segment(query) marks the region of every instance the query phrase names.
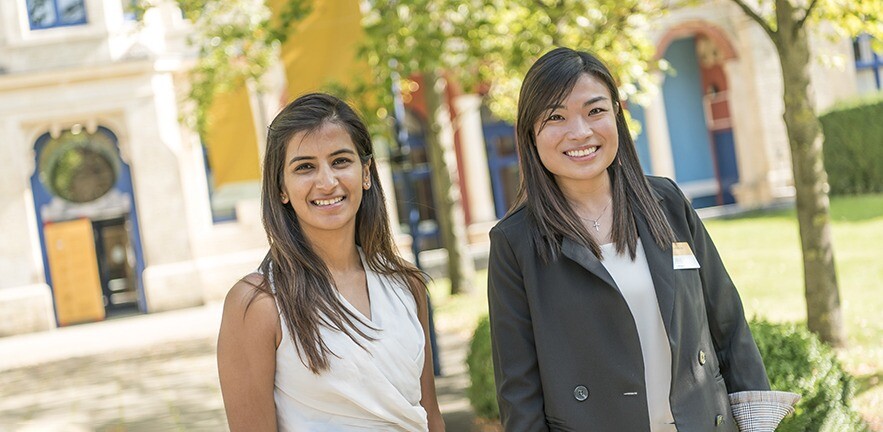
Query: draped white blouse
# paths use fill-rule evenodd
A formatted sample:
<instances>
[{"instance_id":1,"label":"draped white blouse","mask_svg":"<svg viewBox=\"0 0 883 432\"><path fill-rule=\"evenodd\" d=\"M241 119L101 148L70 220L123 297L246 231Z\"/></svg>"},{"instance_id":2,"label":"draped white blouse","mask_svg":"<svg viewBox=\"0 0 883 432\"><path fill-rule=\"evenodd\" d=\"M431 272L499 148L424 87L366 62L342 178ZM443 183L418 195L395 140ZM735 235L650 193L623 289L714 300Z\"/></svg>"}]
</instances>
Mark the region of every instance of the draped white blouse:
<instances>
[{"instance_id":1,"label":"draped white blouse","mask_svg":"<svg viewBox=\"0 0 883 432\"><path fill-rule=\"evenodd\" d=\"M424 362L424 333L418 317L415 299L406 285L396 279L370 270L362 255L370 301L371 320L364 316L343 297L339 296L344 306L375 328L356 323L374 342L354 335L367 349L363 349L343 333L324 328L320 332L322 339L336 356L329 356L330 368L318 375L313 374L302 362L282 317L282 340L276 351L276 367L274 395L279 431L341 432L372 431L424 431L428 429L426 412L420 404L421 394L420 378Z\"/></svg>"}]
</instances>

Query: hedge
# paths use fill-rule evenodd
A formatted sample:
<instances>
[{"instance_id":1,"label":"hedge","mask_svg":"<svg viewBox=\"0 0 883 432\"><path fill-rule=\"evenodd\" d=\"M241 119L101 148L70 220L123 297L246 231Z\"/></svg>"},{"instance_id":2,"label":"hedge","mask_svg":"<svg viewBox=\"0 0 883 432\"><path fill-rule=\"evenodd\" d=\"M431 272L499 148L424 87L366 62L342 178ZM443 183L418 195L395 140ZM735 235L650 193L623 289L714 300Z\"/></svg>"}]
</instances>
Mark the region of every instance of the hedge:
<instances>
[{"instance_id":1,"label":"hedge","mask_svg":"<svg viewBox=\"0 0 883 432\"><path fill-rule=\"evenodd\" d=\"M477 417L489 419L499 419L499 409L496 397L496 393L491 349L490 326L488 318L485 314L479 321L474 333L466 360L469 372L470 385L466 393Z\"/></svg>"},{"instance_id":2,"label":"hedge","mask_svg":"<svg viewBox=\"0 0 883 432\"><path fill-rule=\"evenodd\" d=\"M860 432L869 430L858 414L851 407L854 390L853 380L843 369L833 350L821 341L803 325L791 324L775 324L765 321L753 321L750 326L764 362L772 389L799 393L802 398L797 404L795 413L785 418L776 430L782 432Z\"/></svg>"},{"instance_id":3,"label":"hedge","mask_svg":"<svg viewBox=\"0 0 883 432\"><path fill-rule=\"evenodd\" d=\"M835 195L873 193L883 192L883 97L876 97L853 100L836 106L819 117L825 137L823 153L830 186L830 194Z\"/></svg>"}]
</instances>

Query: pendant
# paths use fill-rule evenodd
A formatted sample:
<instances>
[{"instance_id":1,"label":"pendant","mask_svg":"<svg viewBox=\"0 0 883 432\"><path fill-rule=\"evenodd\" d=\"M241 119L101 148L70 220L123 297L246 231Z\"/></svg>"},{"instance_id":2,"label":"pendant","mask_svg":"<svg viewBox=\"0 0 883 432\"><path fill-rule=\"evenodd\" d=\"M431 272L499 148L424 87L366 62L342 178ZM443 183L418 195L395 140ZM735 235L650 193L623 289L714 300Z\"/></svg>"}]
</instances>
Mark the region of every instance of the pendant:
<instances>
[{"instance_id":1,"label":"pendant","mask_svg":"<svg viewBox=\"0 0 883 432\"><path fill-rule=\"evenodd\" d=\"M595 228L596 232L600 232L600 225L597 220L593 220L593 227Z\"/></svg>"}]
</instances>

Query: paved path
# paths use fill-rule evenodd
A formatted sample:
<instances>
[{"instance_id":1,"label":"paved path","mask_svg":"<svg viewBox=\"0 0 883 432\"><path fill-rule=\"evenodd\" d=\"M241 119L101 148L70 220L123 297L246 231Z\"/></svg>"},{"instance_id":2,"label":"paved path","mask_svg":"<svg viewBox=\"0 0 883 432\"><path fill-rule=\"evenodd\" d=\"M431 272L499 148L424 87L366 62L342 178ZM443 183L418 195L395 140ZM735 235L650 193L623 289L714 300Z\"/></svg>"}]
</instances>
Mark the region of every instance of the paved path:
<instances>
[{"instance_id":1,"label":"paved path","mask_svg":"<svg viewBox=\"0 0 883 432\"><path fill-rule=\"evenodd\" d=\"M184 310L121 318L34 334L0 338L0 432L169 431L210 431L227 430L218 381L215 355L217 327L220 321L220 304ZM467 337L459 334L441 334L439 339L445 376L437 379L440 404L450 432L467 432L471 430L472 413L464 394L468 381L464 362Z\"/></svg>"}]
</instances>

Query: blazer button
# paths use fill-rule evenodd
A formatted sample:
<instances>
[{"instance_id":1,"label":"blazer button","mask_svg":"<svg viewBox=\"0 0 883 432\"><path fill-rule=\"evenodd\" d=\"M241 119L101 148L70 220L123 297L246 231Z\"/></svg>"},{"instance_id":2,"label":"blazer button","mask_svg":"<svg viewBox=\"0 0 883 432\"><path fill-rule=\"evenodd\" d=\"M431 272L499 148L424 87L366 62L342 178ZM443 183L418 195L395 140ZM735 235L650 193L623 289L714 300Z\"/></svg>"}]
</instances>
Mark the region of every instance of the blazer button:
<instances>
[{"instance_id":1,"label":"blazer button","mask_svg":"<svg viewBox=\"0 0 883 432\"><path fill-rule=\"evenodd\" d=\"M724 422L724 417L721 415L717 415L715 419L715 425L716 427L722 425Z\"/></svg>"},{"instance_id":2,"label":"blazer button","mask_svg":"<svg viewBox=\"0 0 883 432\"><path fill-rule=\"evenodd\" d=\"M698 361L700 365L705 365L707 359L706 358L706 352L705 354L704 350L700 350L698 354Z\"/></svg>"},{"instance_id":3,"label":"blazer button","mask_svg":"<svg viewBox=\"0 0 883 432\"><path fill-rule=\"evenodd\" d=\"M583 385L579 385L574 389L573 394L575 399L580 402L584 401L588 398L589 394L589 392L587 388Z\"/></svg>"}]
</instances>

